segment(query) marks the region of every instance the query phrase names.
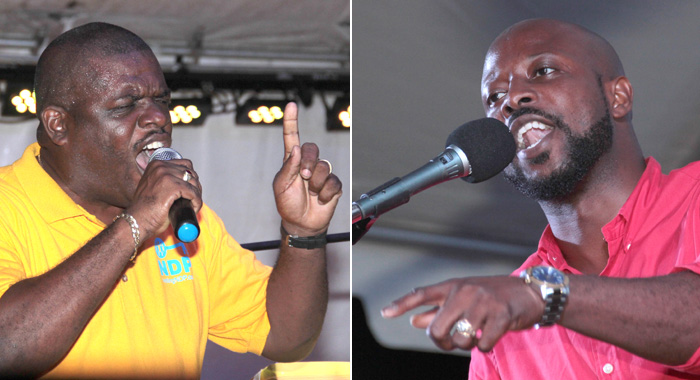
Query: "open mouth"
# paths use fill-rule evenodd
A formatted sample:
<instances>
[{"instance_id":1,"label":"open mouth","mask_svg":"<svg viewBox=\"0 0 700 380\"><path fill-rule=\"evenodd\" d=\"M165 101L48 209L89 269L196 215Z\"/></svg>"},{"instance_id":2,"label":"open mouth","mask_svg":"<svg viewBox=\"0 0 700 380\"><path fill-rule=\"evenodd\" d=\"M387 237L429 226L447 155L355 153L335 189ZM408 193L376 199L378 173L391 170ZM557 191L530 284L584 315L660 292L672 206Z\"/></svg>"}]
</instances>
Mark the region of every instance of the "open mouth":
<instances>
[{"instance_id":1,"label":"open mouth","mask_svg":"<svg viewBox=\"0 0 700 380\"><path fill-rule=\"evenodd\" d=\"M157 149L167 145L163 142L152 142L144 147L140 153L136 157L136 161L137 165L140 169L142 175L148 163L150 158Z\"/></svg>"},{"instance_id":2,"label":"open mouth","mask_svg":"<svg viewBox=\"0 0 700 380\"><path fill-rule=\"evenodd\" d=\"M518 131L517 142L518 149L521 150L529 149L535 146L547 135L553 131L553 127L549 126L538 121L531 121L522 126Z\"/></svg>"}]
</instances>

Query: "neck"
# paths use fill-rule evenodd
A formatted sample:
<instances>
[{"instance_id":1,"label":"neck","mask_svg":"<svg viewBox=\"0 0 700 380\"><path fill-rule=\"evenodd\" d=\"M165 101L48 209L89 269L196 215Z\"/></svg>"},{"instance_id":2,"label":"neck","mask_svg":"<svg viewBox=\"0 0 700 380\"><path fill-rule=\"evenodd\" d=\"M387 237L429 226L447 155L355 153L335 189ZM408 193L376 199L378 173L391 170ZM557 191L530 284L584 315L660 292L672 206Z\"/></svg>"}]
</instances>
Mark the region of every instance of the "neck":
<instances>
[{"instance_id":1,"label":"neck","mask_svg":"<svg viewBox=\"0 0 700 380\"><path fill-rule=\"evenodd\" d=\"M95 216L101 221L107 225L109 225L115 217L123 211L123 209L92 198L80 195L83 193L87 194L90 192L84 191L80 191L81 189L75 185L71 185L71 176L69 170L61 170L60 165L54 164L59 161L54 159L50 152L41 147L37 160L39 164L46 172L73 201L85 209L86 211ZM60 173L68 173L66 176Z\"/></svg>"},{"instance_id":2,"label":"neck","mask_svg":"<svg viewBox=\"0 0 700 380\"><path fill-rule=\"evenodd\" d=\"M555 201L541 201L540 205L544 211L557 242L568 264L585 274L600 274L607 264L610 255L601 228L614 219L635 188L645 169L646 165L640 150L639 155L615 156L611 153L605 155L587 175L574 193L565 200Z\"/></svg>"}]
</instances>

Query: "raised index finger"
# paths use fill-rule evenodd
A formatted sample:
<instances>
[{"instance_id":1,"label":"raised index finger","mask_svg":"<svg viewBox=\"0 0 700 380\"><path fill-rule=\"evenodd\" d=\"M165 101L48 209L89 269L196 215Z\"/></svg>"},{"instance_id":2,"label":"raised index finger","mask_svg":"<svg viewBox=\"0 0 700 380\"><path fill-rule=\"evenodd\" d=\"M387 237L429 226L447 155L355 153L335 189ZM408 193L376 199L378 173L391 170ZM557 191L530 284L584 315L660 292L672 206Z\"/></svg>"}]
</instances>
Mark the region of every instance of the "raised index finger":
<instances>
[{"instance_id":1,"label":"raised index finger","mask_svg":"<svg viewBox=\"0 0 700 380\"><path fill-rule=\"evenodd\" d=\"M290 155L294 146L299 146L300 142L297 119L297 106L294 102L290 102L285 107L283 119L283 136L285 153L284 154L284 161L286 161Z\"/></svg>"}]
</instances>

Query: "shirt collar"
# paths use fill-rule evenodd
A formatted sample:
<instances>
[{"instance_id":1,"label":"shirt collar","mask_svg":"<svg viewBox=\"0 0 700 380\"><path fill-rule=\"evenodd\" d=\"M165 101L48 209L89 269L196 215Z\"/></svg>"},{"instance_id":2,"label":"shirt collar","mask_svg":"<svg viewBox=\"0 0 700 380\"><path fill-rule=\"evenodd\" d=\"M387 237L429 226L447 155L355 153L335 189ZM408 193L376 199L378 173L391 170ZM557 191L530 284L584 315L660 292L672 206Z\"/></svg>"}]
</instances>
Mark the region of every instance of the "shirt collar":
<instances>
[{"instance_id":1,"label":"shirt collar","mask_svg":"<svg viewBox=\"0 0 700 380\"><path fill-rule=\"evenodd\" d=\"M602 231L606 239L617 239L624 236L627 241L634 240L637 230L634 226L635 222L632 219L633 215L649 215L650 210L657 203L660 193L661 183L663 175L660 164L654 158L650 157L646 159L646 167L636 186L628 198L619 211L617 216L603 227ZM637 218L636 224L642 223L645 218Z\"/></svg>"},{"instance_id":2,"label":"shirt collar","mask_svg":"<svg viewBox=\"0 0 700 380\"><path fill-rule=\"evenodd\" d=\"M571 272L572 270L566 262L557 243L552 231L550 225L547 225L540 239L536 253L542 261L542 262L559 270L566 270Z\"/></svg>"},{"instance_id":3,"label":"shirt collar","mask_svg":"<svg viewBox=\"0 0 700 380\"><path fill-rule=\"evenodd\" d=\"M636 186L615 217L604 226L602 231L606 237L610 235L619 229L621 223L626 223L633 211L646 215L646 209L650 208L654 203L658 195L659 184L662 174L660 165L652 156L646 159L646 167ZM537 254L543 261L560 270L568 270L573 272L577 271L567 265L549 225L547 225L538 244ZM628 238L633 238L633 236L628 236Z\"/></svg>"},{"instance_id":4,"label":"shirt collar","mask_svg":"<svg viewBox=\"0 0 700 380\"><path fill-rule=\"evenodd\" d=\"M84 216L92 221L102 225L100 221L71 199L56 182L41 166L37 160L40 150L38 143L33 143L26 148L21 158L11 165L21 186L28 196L44 220L48 223L50 223L79 216Z\"/></svg>"},{"instance_id":5,"label":"shirt collar","mask_svg":"<svg viewBox=\"0 0 700 380\"><path fill-rule=\"evenodd\" d=\"M634 209L635 212L641 212L645 215L647 209L654 205L658 197L661 178L663 174L660 165L653 157L646 158L646 167L636 186L618 213L628 221Z\"/></svg>"}]
</instances>

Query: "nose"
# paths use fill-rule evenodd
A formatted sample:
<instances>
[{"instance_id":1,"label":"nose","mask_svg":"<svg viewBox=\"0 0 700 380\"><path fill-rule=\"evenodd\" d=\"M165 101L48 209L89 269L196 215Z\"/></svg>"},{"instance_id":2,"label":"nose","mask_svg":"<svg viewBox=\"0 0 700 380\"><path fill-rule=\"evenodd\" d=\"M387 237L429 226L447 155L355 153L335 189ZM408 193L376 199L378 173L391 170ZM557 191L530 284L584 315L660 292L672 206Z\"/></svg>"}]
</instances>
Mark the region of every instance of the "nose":
<instances>
[{"instance_id":1,"label":"nose","mask_svg":"<svg viewBox=\"0 0 700 380\"><path fill-rule=\"evenodd\" d=\"M501 107L501 112L505 120L506 120L516 111L524 107L531 105L536 101L537 96L533 88L524 81L513 79L510 84L509 88Z\"/></svg>"},{"instance_id":2,"label":"nose","mask_svg":"<svg viewBox=\"0 0 700 380\"><path fill-rule=\"evenodd\" d=\"M166 105L152 99L149 99L143 110L143 112L139 118L139 127L144 128L161 129L170 124L170 116L169 111Z\"/></svg>"}]
</instances>

